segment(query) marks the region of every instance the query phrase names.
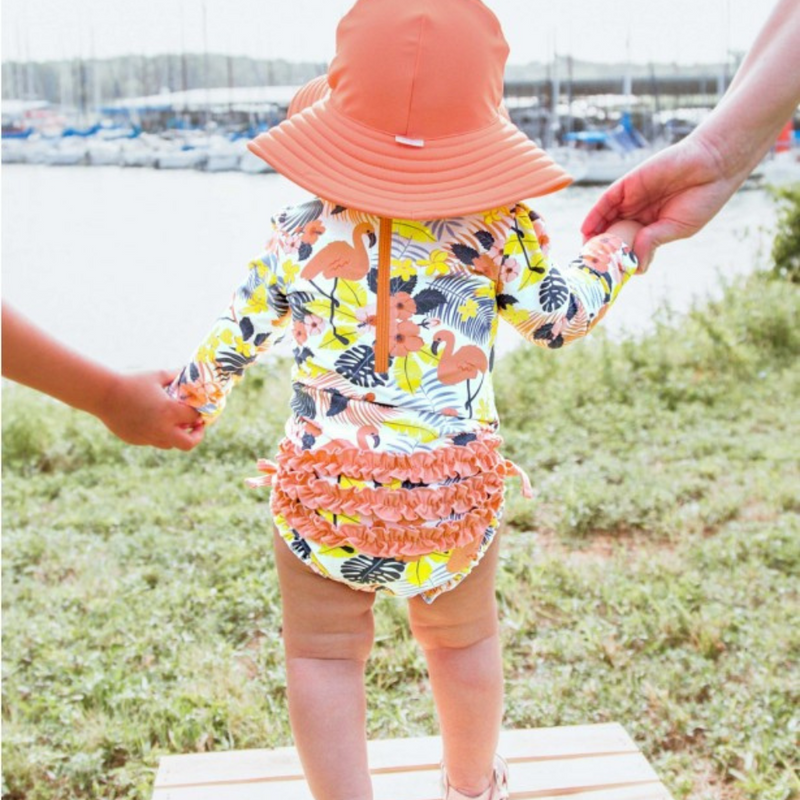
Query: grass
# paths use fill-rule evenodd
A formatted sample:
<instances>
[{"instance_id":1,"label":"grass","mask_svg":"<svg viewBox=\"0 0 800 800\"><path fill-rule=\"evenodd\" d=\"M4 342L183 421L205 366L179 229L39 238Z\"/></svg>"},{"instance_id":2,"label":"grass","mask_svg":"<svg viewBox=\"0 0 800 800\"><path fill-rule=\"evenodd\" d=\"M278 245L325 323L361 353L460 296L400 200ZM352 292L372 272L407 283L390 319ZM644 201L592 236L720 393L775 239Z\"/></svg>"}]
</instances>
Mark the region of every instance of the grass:
<instances>
[{"instance_id":1,"label":"grass","mask_svg":"<svg viewBox=\"0 0 800 800\"><path fill-rule=\"evenodd\" d=\"M640 341L612 341L602 335L558 353L522 348L498 364L495 379L507 454L527 468L538 496L526 502L512 483L506 515L499 586L507 684L507 728L619 721L636 740L675 797L703 800L783 800L800 796L797 755L800 705L798 607L800 560L800 467L798 461L800 374L800 285L760 273L727 288L723 301L668 322ZM272 453L281 435L288 401L287 362L256 369L232 397L230 408L199 450L187 455L130 448L116 441L96 421L16 386L4 391L3 696L3 797L7 800L148 799L160 754L289 744L278 606L266 496L242 488L256 457ZM377 642L368 669L371 737L431 734L436 728L422 660L406 629L404 604L386 598L377 604Z\"/></svg>"}]
</instances>

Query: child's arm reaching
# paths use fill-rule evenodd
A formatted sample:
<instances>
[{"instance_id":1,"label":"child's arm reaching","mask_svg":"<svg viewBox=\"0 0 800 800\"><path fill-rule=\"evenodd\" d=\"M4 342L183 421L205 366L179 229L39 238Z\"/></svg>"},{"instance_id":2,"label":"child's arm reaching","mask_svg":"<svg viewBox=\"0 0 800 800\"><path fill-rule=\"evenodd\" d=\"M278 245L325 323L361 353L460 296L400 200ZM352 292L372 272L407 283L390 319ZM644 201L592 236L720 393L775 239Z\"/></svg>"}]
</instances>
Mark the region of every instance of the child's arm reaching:
<instances>
[{"instance_id":1,"label":"child's arm reaching","mask_svg":"<svg viewBox=\"0 0 800 800\"><path fill-rule=\"evenodd\" d=\"M285 335L285 329L291 319L291 311L284 290L283 272L279 270L281 256L277 233L274 233L262 254L250 262L247 278L235 291L230 306L217 320L207 337L196 350L189 364L184 367L169 389L170 394L196 409L206 423L212 423L224 408L228 394L243 376L245 370Z\"/></svg>"},{"instance_id":2,"label":"child's arm reaching","mask_svg":"<svg viewBox=\"0 0 800 800\"><path fill-rule=\"evenodd\" d=\"M202 440L203 432L197 413L166 396L163 389L173 378L174 373L164 371L131 375L122 375L87 359L63 345L4 302L2 308L2 370L3 376L52 396L69 405L97 416L119 438L130 444L154 446L163 449L190 450Z\"/></svg>"},{"instance_id":3,"label":"child's arm reaching","mask_svg":"<svg viewBox=\"0 0 800 800\"><path fill-rule=\"evenodd\" d=\"M549 240L542 220L523 203L515 207L515 218L504 246L497 284L497 301L500 315L516 328L527 340L546 348L558 348L586 335L600 320L617 297L622 286L637 270L637 262L629 247L641 225L632 221L617 223L601 236L593 238L584 245L578 258L564 268L555 266L549 258Z\"/></svg>"}]
</instances>

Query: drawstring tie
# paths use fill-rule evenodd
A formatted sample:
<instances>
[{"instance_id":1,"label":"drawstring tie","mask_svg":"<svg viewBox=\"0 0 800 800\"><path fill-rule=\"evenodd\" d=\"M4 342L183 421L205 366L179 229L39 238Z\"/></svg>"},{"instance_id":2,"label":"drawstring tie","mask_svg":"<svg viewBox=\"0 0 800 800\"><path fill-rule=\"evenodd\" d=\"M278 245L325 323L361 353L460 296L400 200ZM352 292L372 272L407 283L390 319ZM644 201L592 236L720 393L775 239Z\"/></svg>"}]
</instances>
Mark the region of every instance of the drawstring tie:
<instances>
[{"instance_id":1,"label":"drawstring tie","mask_svg":"<svg viewBox=\"0 0 800 800\"><path fill-rule=\"evenodd\" d=\"M522 490L523 496L527 499L532 499L534 495L529 477L525 471L514 462L509 459L504 459L505 466L508 469L519 477L522 485Z\"/></svg>"},{"instance_id":2,"label":"drawstring tie","mask_svg":"<svg viewBox=\"0 0 800 800\"><path fill-rule=\"evenodd\" d=\"M277 472L278 466L275 462L265 459L259 459L257 462L257 468L263 475L245 479L245 484L250 488L258 488L266 486L275 486L277 479Z\"/></svg>"}]
</instances>

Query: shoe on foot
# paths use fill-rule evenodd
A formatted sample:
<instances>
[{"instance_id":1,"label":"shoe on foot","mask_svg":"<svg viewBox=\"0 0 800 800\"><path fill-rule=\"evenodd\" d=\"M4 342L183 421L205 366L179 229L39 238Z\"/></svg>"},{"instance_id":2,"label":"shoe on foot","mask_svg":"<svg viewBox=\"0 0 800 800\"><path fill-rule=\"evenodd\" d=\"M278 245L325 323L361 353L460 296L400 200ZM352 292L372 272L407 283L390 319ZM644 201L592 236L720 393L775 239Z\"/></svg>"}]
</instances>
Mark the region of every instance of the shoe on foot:
<instances>
[{"instance_id":1,"label":"shoe on foot","mask_svg":"<svg viewBox=\"0 0 800 800\"><path fill-rule=\"evenodd\" d=\"M451 786L443 763L441 767L442 800L507 800L510 796L508 786L508 766L505 760L499 755L495 755L492 784L479 795L466 795Z\"/></svg>"}]
</instances>

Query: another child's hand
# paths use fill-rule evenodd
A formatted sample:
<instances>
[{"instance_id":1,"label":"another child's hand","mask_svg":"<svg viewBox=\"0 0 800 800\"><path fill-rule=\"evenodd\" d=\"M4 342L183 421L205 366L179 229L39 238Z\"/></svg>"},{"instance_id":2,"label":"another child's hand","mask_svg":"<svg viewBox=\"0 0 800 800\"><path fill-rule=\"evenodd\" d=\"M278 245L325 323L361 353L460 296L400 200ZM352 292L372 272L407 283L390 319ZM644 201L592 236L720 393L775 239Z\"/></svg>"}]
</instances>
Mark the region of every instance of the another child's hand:
<instances>
[{"instance_id":1,"label":"another child's hand","mask_svg":"<svg viewBox=\"0 0 800 800\"><path fill-rule=\"evenodd\" d=\"M148 445L163 449L176 448L188 452L202 441L205 429L198 412L185 404L168 396L164 389L174 380L176 372L158 371L131 375L120 375L116 377L100 411L97 415L114 434L127 443L137 445Z\"/></svg>"}]
</instances>

